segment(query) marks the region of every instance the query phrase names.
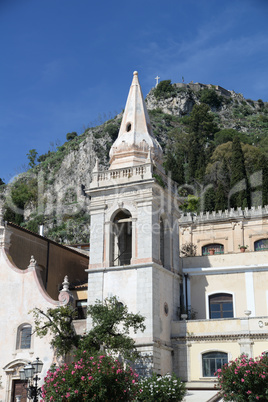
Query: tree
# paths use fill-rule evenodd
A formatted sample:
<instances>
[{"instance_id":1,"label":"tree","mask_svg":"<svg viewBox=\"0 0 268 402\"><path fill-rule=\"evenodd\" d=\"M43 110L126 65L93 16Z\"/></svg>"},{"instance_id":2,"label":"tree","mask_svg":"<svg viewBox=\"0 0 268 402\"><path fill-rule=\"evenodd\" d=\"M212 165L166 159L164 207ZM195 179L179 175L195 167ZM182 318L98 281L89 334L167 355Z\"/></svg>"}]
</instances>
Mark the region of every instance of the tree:
<instances>
[{"instance_id":1,"label":"tree","mask_svg":"<svg viewBox=\"0 0 268 402\"><path fill-rule=\"evenodd\" d=\"M189 175L192 180L195 178L199 180L203 180L205 169L208 159L210 156L213 148L213 144L214 134L217 130L217 126L214 122L214 116L210 113L210 109L208 105L204 104L194 106L187 122L188 124L190 145L189 154Z\"/></svg>"},{"instance_id":2,"label":"tree","mask_svg":"<svg viewBox=\"0 0 268 402\"><path fill-rule=\"evenodd\" d=\"M53 309L49 309L45 312L37 307L33 310L35 325L35 331L39 337L46 336L48 332L52 334L51 346L55 349L56 356L64 356L76 348L78 354L85 350L95 353L103 349L107 349L119 353L125 358L134 358L138 356L135 346L135 342L129 335L131 329L135 334L138 330L145 331L144 318L139 314L128 313L128 308L124 305L115 297L105 299L103 303L97 299L96 304L88 306L88 314L92 317L93 327L85 336L78 336L75 332L73 321L76 316L76 311L70 306L63 306Z\"/></svg>"},{"instance_id":3,"label":"tree","mask_svg":"<svg viewBox=\"0 0 268 402\"><path fill-rule=\"evenodd\" d=\"M177 153L173 154L169 149L166 155L166 160L164 164L166 174L171 173L171 179L175 181L180 185L184 184L185 183L184 172L182 157Z\"/></svg>"},{"instance_id":4,"label":"tree","mask_svg":"<svg viewBox=\"0 0 268 402\"><path fill-rule=\"evenodd\" d=\"M232 155L233 143L229 141L229 142L219 145L214 151L210 159L210 163L206 166L206 175L212 175L214 170L217 165L217 162L220 162L220 167L223 162L225 158L225 164L227 168L226 171L231 172L232 168ZM241 143L241 147L243 152L244 160L244 164L248 175L252 174L255 171L259 169L259 160L262 153L257 147L247 144Z\"/></svg>"},{"instance_id":5,"label":"tree","mask_svg":"<svg viewBox=\"0 0 268 402\"><path fill-rule=\"evenodd\" d=\"M4 185L5 184L3 180L0 178L0 185Z\"/></svg>"},{"instance_id":6,"label":"tree","mask_svg":"<svg viewBox=\"0 0 268 402\"><path fill-rule=\"evenodd\" d=\"M214 89L210 89L206 88L202 90L201 89L200 101L212 107L218 108L222 105L223 97L218 95L216 91Z\"/></svg>"},{"instance_id":7,"label":"tree","mask_svg":"<svg viewBox=\"0 0 268 402\"><path fill-rule=\"evenodd\" d=\"M238 137L234 137L232 145L231 173L231 180L230 184L231 188L229 195L230 202L230 206L235 208L240 207L244 208L246 207L250 207L250 194L248 182L245 165L244 155L241 146L240 141Z\"/></svg>"},{"instance_id":8,"label":"tree","mask_svg":"<svg viewBox=\"0 0 268 402\"><path fill-rule=\"evenodd\" d=\"M182 211L187 212L197 212L199 208L200 200L198 197L190 194L190 195L187 196L187 199L181 206Z\"/></svg>"},{"instance_id":9,"label":"tree","mask_svg":"<svg viewBox=\"0 0 268 402\"><path fill-rule=\"evenodd\" d=\"M260 187L260 191L262 192L262 198L261 203L263 207L266 205L268 205L268 161L265 155L263 154L262 154L259 159L258 169L261 171L262 183Z\"/></svg>"},{"instance_id":10,"label":"tree","mask_svg":"<svg viewBox=\"0 0 268 402\"><path fill-rule=\"evenodd\" d=\"M29 164L28 164L30 168L33 168L36 164L37 157L38 153L37 153L36 149L32 149L27 153L28 161L29 159Z\"/></svg>"},{"instance_id":11,"label":"tree","mask_svg":"<svg viewBox=\"0 0 268 402\"><path fill-rule=\"evenodd\" d=\"M213 186L209 188L208 189L205 194L204 210L207 211L211 212L215 210L215 189Z\"/></svg>"},{"instance_id":12,"label":"tree","mask_svg":"<svg viewBox=\"0 0 268 402\"><path fill-rule=\"evenodd\" d=\"M250 143L252 142L247 134L238 132L237 130L233 129L223 129L215 133L214 141L216 146L223 144L229 141L233 141L234 136L238 136L241 142L245 143Z\"/></svg>"},{"instance_id":13,"label":"tree","mask_svg":"<svg viewBox=\"0 0 268 402\"><path fill-rule=\"evenodd\" d=\"M138 356L135 346L135 342L129 335L131 329L136 334L138 330L145 331L144 318L139 314L128 313L128 309L127 306L119 302L116 296L105 299L103 303L98 299L95 304L88 307L88 314L92 319L93 327L81 341L81 348L84 349L87 347L99 350L104 347L106 349L115 351L120 353L124 358L131 359Z\"/></svg>"},{"instance_id":14,"label":"tree","mask_svg":"<svg viewBox=\"0 0 268 402\"><path fill-rule=\"evenodd\" d=\"M70 132L72 133L67 133L66 136L67 141L73 140L76 136L77 138L77 132Z\"/></svg>"},{"instance_id":15,"label":"tree","mask_svg":"<svg viewBox=\"0 0 268 402\"><path fill-rule=\"evenodd\" d=\"M220 210L223 211L226 209L228 209L228 201L224 187L224 185L220 182L217 188L215 196L215 210L218 211Z\"/></svg>"},{"instance_id":16,"label":"tree","mask_svg":"<svg viewBox=\"0 0 268 402\"><path fill-rule=\"evenodd\" d=\"M199 138L200 144L205 144L209 141L214 139L214 134L218 129L216 123L214 122L214 118L213 114L211 114L209 106L205 104L198 105L194 105L188 121L190 132Z\"/></svg>"},{"instance_id":17,"label":"tree","mask_svg":"<svg viewBox=\"0 0 268 402\"><path fill-rule=\"evenodd\" d=\"M118 125L113 123L110 123L106 125L104 129L104 132L109 134L110 135L112 140L114 141L116 140L118 135L119 129Z\"/></svg>"},{"instance_id":18,"label":"tree","mask_svg":"<svg viewBox=\"0 0 268 402\"><path fill-rule=\"evenodd\" d=\"M70 306L61 306L54 309L49 307L46 312L38 308L33 309L32 313L34 314L35 330L36 334L41 338L45 336L49 333L52 335L52 339L50 342L51 346L55 349L56 356L65 356L74 349L78 347L80 337L76 335L75 330L73 324L73 320L77 317L77 312Z\"/></svg>"}]
</instances>

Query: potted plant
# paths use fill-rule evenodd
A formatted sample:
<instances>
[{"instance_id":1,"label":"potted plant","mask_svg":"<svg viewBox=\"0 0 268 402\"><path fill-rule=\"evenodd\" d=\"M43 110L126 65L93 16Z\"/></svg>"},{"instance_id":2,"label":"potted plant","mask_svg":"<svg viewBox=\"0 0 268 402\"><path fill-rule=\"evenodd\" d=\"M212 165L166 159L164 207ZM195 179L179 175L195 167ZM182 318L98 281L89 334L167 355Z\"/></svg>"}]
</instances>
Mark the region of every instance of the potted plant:
<instances>
[{"instance_id":1,"label":"potted plant","mask_svg":"<svg viewBox=\"0 0 268 402\"><path fill-rule=\"evenodd\" d=\"M240 252L245 252L245 250L249 247L246 245L240 245L238 246L240 250Z\"/></svg>"},{"instance_id":2,"label":"potted plant","mask_svg":"<svg viewBox=\"0 0 268 402\"><path fill-rule=\"evenodd\" d=\"M215 253L215 249L212 248L208 250L210 255L214 255Z\"/></svg>"},{"instance_id":3,"label":"potted plant","mask_svg":"<svg viewBox=\"0 0 268 402\"><path fill-rule=\"evenodd\" d=\"M189 243L184 243L181 248L180 252L182 257L191 257L196 255L196 252L197 246L191 242L187 242Z\"/></svg>"}]
</instances>

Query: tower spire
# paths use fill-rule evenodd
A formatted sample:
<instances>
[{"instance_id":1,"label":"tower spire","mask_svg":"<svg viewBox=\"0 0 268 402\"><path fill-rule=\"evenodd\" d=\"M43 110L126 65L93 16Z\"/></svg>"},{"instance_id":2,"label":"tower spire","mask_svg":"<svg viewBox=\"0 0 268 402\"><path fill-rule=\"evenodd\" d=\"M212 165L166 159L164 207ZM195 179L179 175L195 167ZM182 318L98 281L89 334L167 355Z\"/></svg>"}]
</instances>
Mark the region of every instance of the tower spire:
<instances>
[{"instance_id":1,"label":"tower spire","mask_svg":"<svg viewBox=\"0 0 268 402\"><path fill-rule=\"evenodd\" d=\"M116 169L121 167L125 167L139 165L146 162L150 150L151 158L159 163L162 161L162 148L154 136L143 96L138 78L138 72L134 70L132 83L129 92L118 137L112 146L110 152L110 169Z\"/></svg>"}]
</instances>

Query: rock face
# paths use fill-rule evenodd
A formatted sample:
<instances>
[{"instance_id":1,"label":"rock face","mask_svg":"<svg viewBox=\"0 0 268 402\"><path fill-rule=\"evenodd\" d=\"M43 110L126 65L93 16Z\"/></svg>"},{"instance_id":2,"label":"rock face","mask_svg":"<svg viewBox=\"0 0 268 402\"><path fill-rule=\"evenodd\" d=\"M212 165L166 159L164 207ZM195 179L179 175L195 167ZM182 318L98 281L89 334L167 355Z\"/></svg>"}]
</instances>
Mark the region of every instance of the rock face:
<instances>
[{"instance_id":1,"label":"rock face","mask_svg":"<svg viewBox=\"0 0 268 402\"><path fill-rule=\"evenodd\" d=\"M95 164L97 156L99 158L103 167L107 165L107 158L109 139L108 135L98 139L95 138L93 133L89 132L84 139L79 145L78 149L72 150L64 156L60 167L55 174L52 170L48 175L48 179L44 182L43 213L45 217L45 234L50 235L56 240L62 242L73 243L88 242L89 234L89 223L87 211L89 207L90 201L85 193L85 189L88 188L91 180L91 173ZM53 228L63 226L61 233L54 233Z\"/></svg>"},{"instance_id":2,"label":"rock face","mask_svg":"<svg viewBox=\"0 0 268 402\"><path fill-rule=\"evenodd\" d=\"M178 93L176 97L172 97L165 99L156 99L152 91L148 95L146 99L146 105L149 110L159 109L160 108L164 113L182 116L189 114L192 110L194 104L198 102L197 97L189 92Z\"/></svg>"}]
</instances>

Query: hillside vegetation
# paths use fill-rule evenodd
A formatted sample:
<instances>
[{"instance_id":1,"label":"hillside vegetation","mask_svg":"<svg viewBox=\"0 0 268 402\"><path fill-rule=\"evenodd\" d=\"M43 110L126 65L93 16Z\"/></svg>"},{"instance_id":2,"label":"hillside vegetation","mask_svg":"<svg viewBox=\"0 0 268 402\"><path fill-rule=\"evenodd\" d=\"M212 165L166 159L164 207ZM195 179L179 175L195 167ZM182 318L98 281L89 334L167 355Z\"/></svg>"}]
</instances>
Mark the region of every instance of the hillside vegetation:
<instances>
[{"instance_id":1,"label":"hillside vegetation","mask_svg":"<svg viewBox=\"0 0 268 402\"><path fill-rule=\"evenodd\" d=\"M210 85L173 84L168 80L159 83L147 96L146 101L154 133L164 150L164 165L166 173L170 172L172 179L179 184L178 191L183 203L182 210L192 212L222 210L232 207L248 207L268 204L268 176L267 172L268 144L268 104L260 99L256 101L246 99L240 94ZM89 242L89 200L85 193L91 179L91 172L98 156L101 168L107 168L109 161L109 150L117 135L123 115L119 115L99 126L87 129L79 136L75 133L68 133L66 137L67 141L55 151L38 156L34 150L28 151L29 171L19 176L16 182L11 186L1 185L1 195L4 206L4 219L19 224L37 233L39 224L44 223L46 236L63 243L74 243Z\"/></svg>"}]
</instances>

